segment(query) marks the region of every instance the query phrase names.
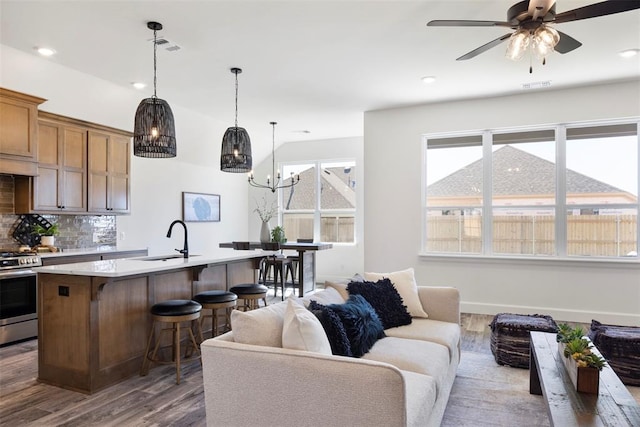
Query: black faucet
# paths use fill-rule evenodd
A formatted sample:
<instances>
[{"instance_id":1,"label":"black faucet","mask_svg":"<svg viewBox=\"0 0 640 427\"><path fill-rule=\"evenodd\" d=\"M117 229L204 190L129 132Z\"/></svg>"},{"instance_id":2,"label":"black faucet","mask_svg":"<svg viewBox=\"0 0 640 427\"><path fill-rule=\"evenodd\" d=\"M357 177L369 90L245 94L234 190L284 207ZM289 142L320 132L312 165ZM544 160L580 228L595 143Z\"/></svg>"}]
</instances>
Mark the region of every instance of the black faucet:
<instances>
[{"instance_id":1,"label":"black faucet","mask_svg":"<svg viewBox=\"0 0 640 427\"><path fill-rule=\"evenodd\" d=\"M171 237L172 231L173 226L177 223L181 224L184 228L184 246L182 250L176 249L175 250L182 254L186 260L189 256L188 245L188 240L187 227L185 223L180 220L176 220L171 223L171 224L167 233L166 237L169 238Z\"/></svg>"}]
</instances>

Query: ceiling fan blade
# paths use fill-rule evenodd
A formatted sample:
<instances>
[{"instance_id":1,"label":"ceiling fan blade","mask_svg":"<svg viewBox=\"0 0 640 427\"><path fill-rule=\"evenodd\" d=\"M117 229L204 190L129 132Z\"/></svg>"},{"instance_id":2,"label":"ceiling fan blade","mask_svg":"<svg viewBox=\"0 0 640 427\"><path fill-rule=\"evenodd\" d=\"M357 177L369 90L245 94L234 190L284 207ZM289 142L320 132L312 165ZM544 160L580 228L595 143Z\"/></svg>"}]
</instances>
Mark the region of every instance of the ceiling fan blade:
<instances>
[{"instance_id":1,"label":"ceiling fan blade","mask_svg":"<svg viewBox=\"0 0 640 427\"><path fill-rule=\"evenodd\" d=\"M640 9L640 0L609 0L575 9L558 14L556 16L554 21L557 23L561 23L597 17L624 12L637 9Z\"/></svg>"},{"instance_id":2,"label":"ceiling fan blade","mask_svg":"<svg viewBox=\"0 0 640 427\"><path fill-rule=\"evenodd\" d=\"M498 45L504 41L511 37L511 34L507 34L505 35L493 40L486 44L479 47L456 59L457 61L463 60L467 60L472 58Z\"/></svg>"},{"instance_id":3,"label":"ceiling fan blade","mask_svg":"<svg viewBox=\"0 0 640 427\"><path fill-rule=\"evenodd\" d=\"M427 26L449 26L472 27L507 27L511 28L513 25L507 22L491 21L463 20L432 20L427 23Z\"/></svg>"},{"instance_id":4,"label":"ceiling fan blade","mask_svg":"<svg viewBox=\"0 0 640 427\"><path fill-rule=\"evenodd\" d=\"M558 31L559 35L560 35L560 39L558 43L555 47L555 51L560 52L558 53L564 54L574 50L582 46L582 43L578 41L570 36L562 32Z\"/></svg>"},{"instance_id":5,"label":"ceiling fan blade","mask_svg":"<svg viewBox=\"0 0 640 427\"><path fill-rule=\"evenodd\" d=\"M529 0L528 15L531 16L533 21L537 20L544 17L554 4L556 0Z\"/></svg>"}]
</instances>

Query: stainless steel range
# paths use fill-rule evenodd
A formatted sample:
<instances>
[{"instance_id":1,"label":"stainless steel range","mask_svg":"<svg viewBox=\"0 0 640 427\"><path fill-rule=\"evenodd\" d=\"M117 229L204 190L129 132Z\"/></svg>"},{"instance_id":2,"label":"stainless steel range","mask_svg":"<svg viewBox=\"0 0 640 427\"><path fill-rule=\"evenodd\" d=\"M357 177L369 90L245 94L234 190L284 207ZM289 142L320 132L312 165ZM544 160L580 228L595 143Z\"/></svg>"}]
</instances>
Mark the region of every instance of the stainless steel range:
<instances>
[{"instance_id":1,"label":"stainless steel range","mask_svg":"<svg viewBox=\"0 0 640 427\"><path fill-rule=\"evenodd\" d=\"M31 268L43 265L40 258L36 253L0 252L0 345L37 336L38 331L37 318L37 285L36 274Z\"/></svg>"}]
</instances>

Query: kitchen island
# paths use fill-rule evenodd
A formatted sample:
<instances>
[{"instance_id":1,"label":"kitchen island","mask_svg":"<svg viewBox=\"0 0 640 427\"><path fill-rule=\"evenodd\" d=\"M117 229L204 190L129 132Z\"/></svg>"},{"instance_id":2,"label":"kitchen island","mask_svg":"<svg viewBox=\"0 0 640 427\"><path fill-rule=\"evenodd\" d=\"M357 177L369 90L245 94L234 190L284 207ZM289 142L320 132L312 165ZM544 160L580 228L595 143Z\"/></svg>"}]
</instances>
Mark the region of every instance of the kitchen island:
<instances>
[{"instance_id":1,"label":"kitchen island","mask_svg":"<svg viewBox=\"0 0 640 427\"><path fill-rule=\"evenodd\" d=\"M107 260L47 266L34 269L38 274L38 381L86 393L93 393L131 376L138 375L143 359L147 339L152 323L150 307L157 302L170 299L190 299L196 293L207 290L224 289L239 283L255 282L258 263L265 254L258 252L232 252L216 256L194 255L185 260L181 255L159 256ZM168 348L170 339L161 345Z\"/></svg>"}]
</instances>

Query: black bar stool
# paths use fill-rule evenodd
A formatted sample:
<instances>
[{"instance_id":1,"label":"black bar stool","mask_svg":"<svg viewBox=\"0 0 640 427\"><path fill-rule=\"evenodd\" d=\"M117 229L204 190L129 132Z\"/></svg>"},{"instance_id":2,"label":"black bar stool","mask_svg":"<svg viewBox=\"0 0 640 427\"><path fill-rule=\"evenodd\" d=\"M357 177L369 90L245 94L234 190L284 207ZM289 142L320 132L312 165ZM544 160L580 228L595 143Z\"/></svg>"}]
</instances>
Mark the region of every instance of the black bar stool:
<instances>
[{"instance_id":1,"label":"black bar stool","mask_svg":"<svg viewBox=\"0 0 640 427\"><path fill-rule=\"evenodd\" d=\"M262 283L266 284L269 275L272 267L274 271L273 276L274 292L274 296L277 296L278 285L280 285L282 292L282 299L284 301L286 280L289 275L293 284L295 274L294 276L292 258L284 257L278 257L277 253L281 250L280 243L276 242L264 242L260 244L263 251L270 251L274 253L266 257L264 260L263 268L261 269Z\"/></svg>"},{"instance_id":2,"label":"black bar stool","mask_svg":"<svg viewBox=\"0 0 640 427\"><path fill-rule=\"evenodd\" d=\"M243 304L237 308L246 311L256 309L261 307L259 302L261 299L266 307L267 303L266 296L268 290L266 286L260 284L251 283L247 284L239 284L230 288L229 291L237 295L238 299L243 299Z\"/></svg>"},{"instance_id":3,"label":"black bar stool","mask_svg":"<svg viewBox=\"0 0 640 427\"><path fill-rule=\"evenodd\" d=\"M212 290L199 293L194 296L193 300L201 304L203 310L211 310L211 315L203 313L200 318L200 338L203 342L203 329L202 327L205 320L208 316L212 318L212 337L217 336L219 331L218 319L219 315L218 310L224 309L225 319L223 333L231 329L230 316L230 311L236 307L238 296L234 293L222 290Z\"/></svg>"},{"instance_id":4,"label":"black bar stool","mask_svg":"<svg viewBox=\"0 0 640 427\"><path fill-rule=\"evenodd\" d=\"M167 300L153 305L150 310L153 317L153 322L146 349L140 375L144 376L148 374L151 363L164 364L175 364L176 370L176 384L180 384L181 343L180 332L182 322L193 321L199 319L202 306L198 302L190 300ZM156 355L162 340L162 333L172 331L173 335L172 344L172 361L156 359ZM190 325L188 329L188 343L185 349L185 358L190 357L192 349L198 352L198 357L191 360L201 360L199 349ZM156 341L153 352L150 356L149 353L155 332L156 322L161 323L170 323L171 327L161 329Z\"/></svg>"}]
</instances>

